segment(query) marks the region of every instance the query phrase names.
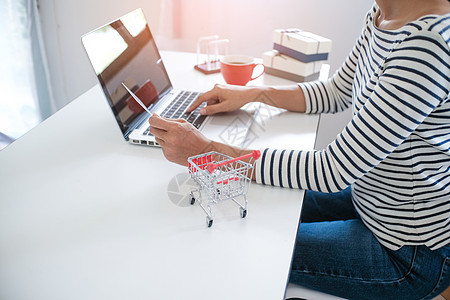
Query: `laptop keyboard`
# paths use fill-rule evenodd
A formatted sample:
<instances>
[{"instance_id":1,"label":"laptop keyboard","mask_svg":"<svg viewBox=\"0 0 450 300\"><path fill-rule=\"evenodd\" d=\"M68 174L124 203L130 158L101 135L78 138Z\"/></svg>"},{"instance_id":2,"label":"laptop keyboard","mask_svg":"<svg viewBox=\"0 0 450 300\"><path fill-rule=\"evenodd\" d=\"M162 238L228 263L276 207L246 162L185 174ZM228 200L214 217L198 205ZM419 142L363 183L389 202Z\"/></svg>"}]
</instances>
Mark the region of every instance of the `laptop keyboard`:
<instances>
[{"instance_id":1,"label":"laptop keyboard","mask_svg":"<svg viewBox=\"0 0 450 300\"><path fill-rule=\"evenodd\" d=\"M181 91L177 96L172 102L171 104L167 106L165 110L160 115L167 118L176 119L183 119L191 123L194 127L199 128L206 118L206 116L200 115L200 109L206 105L206 103L202 103L200 106L190 113L186 113L186 110L190 105L200 94L199 92ZM142 133L145 135L152 135L150 132L150 126Z\"/></svg>"}]
</instances>

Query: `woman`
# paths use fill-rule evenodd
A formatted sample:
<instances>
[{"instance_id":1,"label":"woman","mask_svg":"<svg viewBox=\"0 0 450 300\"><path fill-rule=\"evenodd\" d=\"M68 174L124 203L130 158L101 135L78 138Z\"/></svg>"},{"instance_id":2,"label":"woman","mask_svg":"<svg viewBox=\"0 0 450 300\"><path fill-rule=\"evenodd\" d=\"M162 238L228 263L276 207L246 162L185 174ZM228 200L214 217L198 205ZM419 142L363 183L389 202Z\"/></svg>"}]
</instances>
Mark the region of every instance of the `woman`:
<instances>
[{"instance_id":1,"label":"woman","mask_svg":"<svg viewBox=\"0 0 450 300\"><path fill-rule=\"evenodd\" d=\"M291 282L345 298L355 299L430 299L445 290L450 284L450 46L450 2L446 0L377 0L367 15L362 33L354 48L340 69L326 82L305 83L290 87L252 87L218 86L201 96L190 109L205 101L208 105L201 110L204 115L237 109L251 100L270 99L272 105L292 111L311 113L336 112L352 107L353 117L341 134L323 151L300 151L265 149L261 158L255 164L254 179L259 183L307 190L305 196L290 278ZM156 116L150 119L151 130L163 148L165 156L171 161L186 165L187 157L212 149L225 153L235 153L236 149L207 139L186 122L166 120Z\"/></svg>"}]
</instances>

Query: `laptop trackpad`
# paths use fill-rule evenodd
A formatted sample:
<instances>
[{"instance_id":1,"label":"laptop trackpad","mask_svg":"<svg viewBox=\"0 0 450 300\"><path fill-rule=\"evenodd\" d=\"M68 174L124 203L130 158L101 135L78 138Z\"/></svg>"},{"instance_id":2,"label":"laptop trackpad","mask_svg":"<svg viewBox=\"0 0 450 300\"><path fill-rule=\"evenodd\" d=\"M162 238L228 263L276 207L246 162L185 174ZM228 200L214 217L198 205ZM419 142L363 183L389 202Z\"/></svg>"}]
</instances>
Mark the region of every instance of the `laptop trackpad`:
<instances>
[{"instance_id":1,"label":"laptop trackpad","mask_svg":"<svg viewBox=\"0 0 450 300\"><path fill-rule=\"evenodd\" d=\"M203 134L210 139L230 145L241 147L246 147L249 143L248 139L251 138L249 132L255 118L255 111L238 110L232 112L216 114L208 118L200 129Z\"/></svg>"}]
</instances>

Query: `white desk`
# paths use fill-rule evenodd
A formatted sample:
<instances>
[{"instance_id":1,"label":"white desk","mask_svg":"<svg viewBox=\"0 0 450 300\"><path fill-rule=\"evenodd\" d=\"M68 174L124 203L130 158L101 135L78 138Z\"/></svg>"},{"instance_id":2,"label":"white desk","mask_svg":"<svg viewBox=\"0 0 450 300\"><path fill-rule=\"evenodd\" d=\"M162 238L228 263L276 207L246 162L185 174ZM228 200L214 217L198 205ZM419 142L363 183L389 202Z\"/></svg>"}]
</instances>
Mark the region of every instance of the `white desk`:
<instances>
[{"instance_id":1,"label":"white desk","mask_svg":"<svg viewBox=\"0 0 450 300\"><path fill-rule=\"evenodd\" d=\"M248 194L249 204L247 218L241 220L236 205L225 203L214 207L214 226L208 229L205 224L205 214L198 206L180 207L170 201L167 192L168 182L178 174L186 172L186 168L166 162L160 149L131 145L124 141L99 86L95 86L5 149L0 152L0 299L66 299L228 299L282 299L285 291L302 199L302 191L252 185ZM318 117L289 113L283 113L267 119L254 146L265 145L274 147L299 146L305 149L313 149ZM223 82L221 75L205 76L194 70L195 56L181 53L164 53L167 68L172 77L174 85L184 88L211 88L215 82ZM255 84L268 83L280 84L287 82L268 75ZM284 124L289 134L281 137L274 129ZM287 127L294 120L296 125Z\"/></svg>"}]
</instances>

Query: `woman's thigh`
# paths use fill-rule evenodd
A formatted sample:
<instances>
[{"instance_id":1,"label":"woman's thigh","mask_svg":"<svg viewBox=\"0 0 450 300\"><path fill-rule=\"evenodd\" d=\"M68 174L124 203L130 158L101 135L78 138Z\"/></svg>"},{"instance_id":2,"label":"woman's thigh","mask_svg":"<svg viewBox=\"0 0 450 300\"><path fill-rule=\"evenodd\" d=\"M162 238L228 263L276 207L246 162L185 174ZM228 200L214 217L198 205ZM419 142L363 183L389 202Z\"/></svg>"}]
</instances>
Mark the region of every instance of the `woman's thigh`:
<instances>
[{"instance_id":1,"label":"woman's thigh","mask_svg":"<svg viewBox=\"0 0 450 300\"><path fill-rule=\"evenodd\" d=\"M450 281L449 255L449 247L436 251L431 251L425 247L406 246L397 251L390 250L382 246L374 236L358 218L353 220L327 222L303 223L299 226L290 279L291 282L345 298L352 299L425 299L443 291Z\"/></svg>"},{"instance_id":2,"label":"woman's thigh","mask_svg":"<svg viewBox=\"0 0 450 300\"><path fill-rule=\"evenodd\" d=\"M351 187L349 187L337 193L324 193L307 190L304 197L300 222L316 222L327 221L342 220L355 219L359 217L354 208L351 197Z\"/></svg>"}]
</instances>

